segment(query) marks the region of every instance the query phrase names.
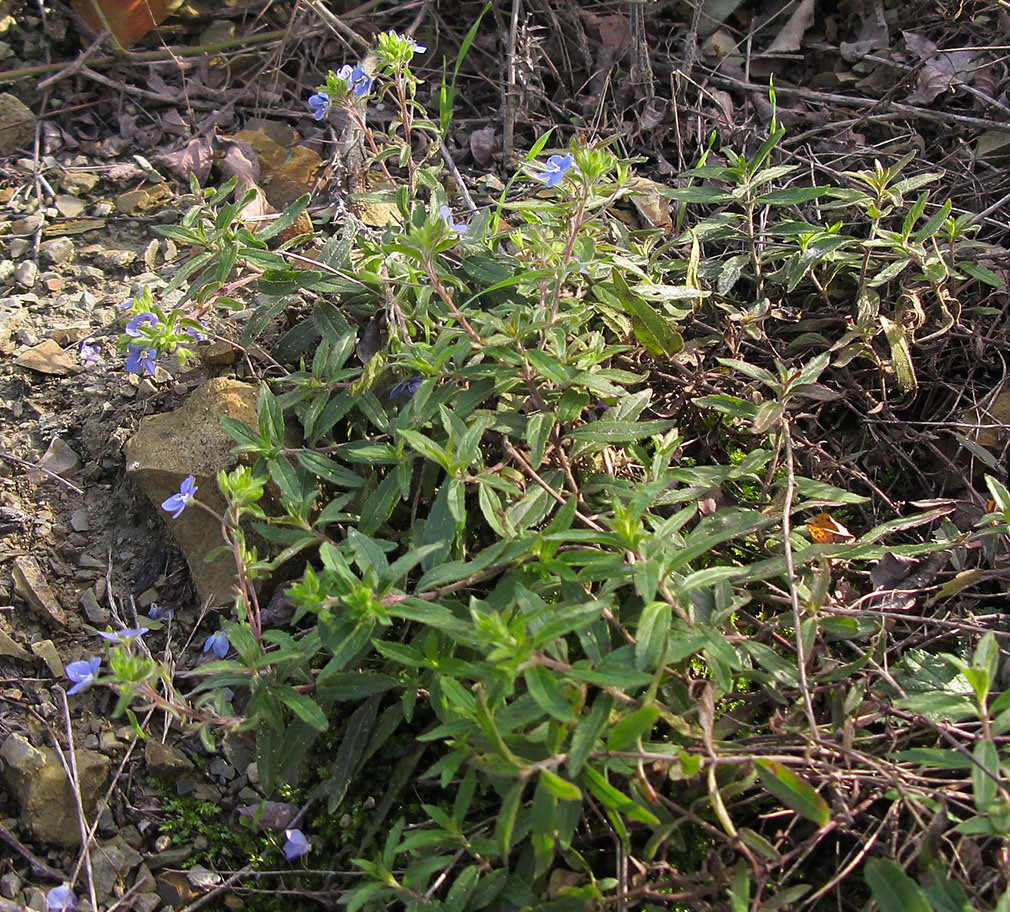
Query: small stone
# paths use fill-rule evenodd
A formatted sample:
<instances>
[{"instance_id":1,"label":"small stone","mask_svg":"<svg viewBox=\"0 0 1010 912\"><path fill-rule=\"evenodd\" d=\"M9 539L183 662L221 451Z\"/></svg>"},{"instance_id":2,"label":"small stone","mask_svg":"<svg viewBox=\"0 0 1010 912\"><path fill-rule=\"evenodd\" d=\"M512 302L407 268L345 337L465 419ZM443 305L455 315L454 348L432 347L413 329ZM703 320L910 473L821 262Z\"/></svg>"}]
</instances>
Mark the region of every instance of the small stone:
<instances>
[{"instance_id":1,"label":"small stone","mask_svg":"<svg viewBox=\"0 0 1010 912\"><path fill-rule=\"evenodd\" d=\"M154 912L162 903L162 897L156 892L143 892L136 894L132 904L133 912ZM152 884L154 883L152 876Z\"/></svg>"},{"instance_id":2,"label":"small stone","mask_svg":"<svg viewBox=\"0 0 1010 912\"><path fill-rule=\"evenodd\" d=\"M157 589L153 587L146 590L137 597L136 601L138 606L145 609L149 608L151 605L156 604L159 599L160 595Z\"/></svg>"},{"instance_id":3,"label":"small stone","mask_svg":"<svg viewBox=\"0 0 1010 912\"><path fill-rule=\"evenodd\" d=\"M35 656L44 662L54 678L59 678L63 676L64 665L51 639L46 639L31 644L31 649Z\"/></svg>"},{"instance_id":4,"label":"small stone","mask_svg":"<svg viewBox=\"0 0 1010 912\"><path fill-rule=\"evenodd\" d=\"M12 333L18 329L20 325L27 318L27 311L11 298L0 298L0 344L5 344L10 340Z\"/></svg>"},{"instance_id":5,"label":"small stone","mask_svg":"<svg viewBox=\"0 0 1010 912\"><path fill-rule=\"evenodd\" d=\"M237 349L231 344L223 340L212 340L210 344L200 349L200 357L203 362L210 366L224 366L233 363L236 358Z\"/></svg>"},{"instance_id":6,"label":"small stone","mask_svg":"<svg viewBox=\"0 0 1010 912\"><path fill-rule=\"evenodd\" d=\"M81 460L75 451L59 437L54 437L46 451L36 464L40 468L50 473L65 477L76 473L81 467ZM50 478L45 472L41 472L29 470L30 478L38 484Z\"/></svg>"},{"instance_id":7,"label":"small stone","mask_svg":"<svg viewBox=\"0 0 1010 912\"><path fill-rule=\"evenodd\" d=\"M34 212L21 218L14 220L11 226L10 232L12 236L19 237L31 237L42 225L44 218L43 212Z\"/></svg>"},{"instance_id":8,"label":"small stone","mask_svg":"<svg viewBox=\"0 0 1010 912\"><path fill-rule=\"evenodd\" d=\"M145 745L145 758L148 774L153 777L174 781L186 774L192 772L194 768L193 764L185 754L178 748L149 739Z\"/></svg>"},{"instance_id":9,"label":"small stone","mask_svg":"<svg viewBox=\"0 0 1010 912\"><path fill-rule=\"evenodd\" d=\"M31 657L28 652L9 636L10 635L0 628L0 656L18 659L24 661L31 661Z\"/></svg>"},{"instance_id":10,"label":"small stone","mask_svg":"<svg viewBox=\"0 0 1010 912\"><path fill-rule=\"evenodd\" d=\"M157 394L158 390L150 378L146 377L140 381L136 390L136 397L138 401L142 401L148 399Z\"/></svg>"},{"instance_id":11,"label":"small stone","mask_svg":"<svg viewBox=\"0 0 1010 912\"><path fill-rule=\"evenodd\" d=\"M60 215L66 218L76 218L82 214L87 209L87 204L75 196L67 194L62 194L57 197L55 201L55 205Z\"/></svg>"},{"instance_id":12,"label":"small stone","mask_svg":"<svg viewBox=\"0 0 1010 912\"><path fill-rule=\"evenodd\" d=\"M17 260L26 254L31 246L31 242L26 238L15 237L11 239L8 245L8 251L11 258Z\"/></svg>"},{"instance_id":13,"label":"small stone","mask_svg":"<svg viewBox=\"0 0 1010 912\"><path fill-rule=\"evenodd\" d=\"M26 288L30 288L34 285L38 275L38 268L34 262L30 260L24 260L15 267L13 274L16 282Z\"/></svg>"},{"instance_id":14,"label":"small stone","mask_svg":"<svg viewBox=\"0 0 1010 912\"><path fill-rule=\"evenodd\" d=\"M58 343L51 339L47 339L23 352L16 358L14 363L21 367L40 373L57 376L65 376L76 372L77 365L73 361L62 349Z\"/></svg>"},{"instance_id":15,"label":"small stone","mask_svg":"<svg viewBox=\"0 0 1010 912\"><path fill-rule=\"evenodd\" d=\"M35 128L35 115L20 99L9 93L1 93L0 98L0 156L9 156L21 148L26 148L34 136Z\"/></svg>"},{"instance_id":16,"label":"small stone","mask_svg":"<svg viewBox=\"0 0 1010 912\"><path fill-rule=\"evenodd\" d=\"M50 338L62 347L65 347L77 343L88 336L91 330L91 325L87 323L77 323L68 325L53 327L50 333Z\"/></svg>"},{"instance_id":17,"label":"small stone","mask_svg":"<svg viewBox=\"0 0 1010 912\"><path fill-rule=\"evenodd\" d=\"M16 872L10 871L0 877L0 896L9 900L14 900L23 883L23 882Z\"/></svg>"},{"instance_id":18,"label":"small stone","mask_svg":"<svg viewBox=\"0 0 1010 912\"><path fill-rule=\"evenodd\" d=\"M70 520L70 526L76 532L85 532L89 530L90 526L87 510L83 508L79 508L72 513Z\"/></svg>"},{"instance_id":19,"label":"small stone","mask_svg":"<svg viewBox=\"0 0 1010 912\"><path fill-rule=\"evenodd\" d=\"M66 627L66 616L33 558L21 554L12 560L11 569L15 590L30 607L52 626Z\"/></svg>"},{"instance_id":20,"label":"small stone","mask_svg":"<svg viewBox=\"0 0 1010 912\"><path fill-rule=\"evenodd\" d=\"M74 244L68 237L56 237L41 244L39 250L41 258L46 262L55 265L65 264L74 258Z\"/></svg>"},{"instance_id":21,"label":"small stone","mask_svg":"<svg viewBox=\"0 0 1010 912\"><path fill-rule=\"evenodd\" d=\"M113 732L109 731L104 731L99 734L99 748L103 754L112 754L118 751L122 748L122 744Z\"/></svg>"},{"instance_id":22,"label":"small stone","mask_svg":"<svg viewBox=\"0 0 1010 912\"><path fill-rule=\"evenodd\" d=\"M67 171L61 177L60 182L64 190L71 194L78 195L89 192L96 186L99 181L99 177L96 173L85 171Z\"/></svg>"},{"instance_id":23,"label":"small stone","mask_svg":"<svg viewBox=\"0 0 1010 912\"><path fill-rule=\"evenodd\" d=\"M100 604L93 589L89 588L83 591L79 597L79 601L88 623L99 629L103 629L110 622L111 618L109 610Z\"/></svg>"},{"instance_id":24,"label":"small stone","mask_svg":"<svg viewBox=\"0 0 1010 912\"><path fill-rule=\"evenodd\" d=\"M114 250L103 250L98 253L95 258L96 265L104 269L122 269L132 264L136 259L137 255L135 251L127 250Z\"/></svg>"}]
</instances>

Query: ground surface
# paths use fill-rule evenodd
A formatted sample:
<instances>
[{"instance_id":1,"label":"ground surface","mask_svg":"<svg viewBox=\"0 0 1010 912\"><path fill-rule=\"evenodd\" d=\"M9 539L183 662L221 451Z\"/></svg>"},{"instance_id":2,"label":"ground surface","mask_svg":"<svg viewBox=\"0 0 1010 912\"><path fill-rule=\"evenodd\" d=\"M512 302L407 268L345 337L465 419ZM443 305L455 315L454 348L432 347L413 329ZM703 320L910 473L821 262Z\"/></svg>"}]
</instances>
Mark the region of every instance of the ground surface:
<instances>
[{"instance_id":1,"label":"ground surface","mask_svg":"<svg viewBox=\"0 0 1010 912\"><path fill-rule=\"evenodd\" d=\"M209 376L246 376L245 364L162 366L151 379L126 374L117 346L123 322L119 306L144 286L157 296L181 258L153 229L177 219L190 168L212 184L224 178L225 136L269 122L288 129L324 162L333 160L333 133L312 121L303 102L327 70L360 53L314 4L299 5L292 26L289 4L236 8L223 17L195 8L169 24L163 38L178 50L237 40L234 47L172 57L152 37L118 65L100 49L77 75L63 70L90 42L64 13L7 0L0 4L9 72L47 60L54 65L6 85L40 119L29 137L4 160L0 321L0 665L2 734L64 728L61 704L49 691L67 663L96 653L94 627L133 625L155 603L176 610L173 649L181 670L195 662L203 635L210 632L158 509L143 498L125 476L122 447L144 416L173 410ZM696 161L712 129L723 143L753 145L767 121L767 74L775 73L782 122L790 129L785 146L796 161L823 176L918 152L912 172L939 171L956 212L979 212L991 269L1004 269L1006 158L1010 133L1004 41L1010 30L1006 10L981 4L820 4L809 28L785 28L794 7L769 20L772 10L746 3L712 39L690 31L691 10L669 3L536 5L521 11L515 43L515 89L502 114L509 10L489 13L463 71L451 151L468 182L488 172L506 176L505 154L523 151L548 126L594 136L621 134L625 152L646 157L640 170L660 182ZM928 350L920 362L920 397L905 402L903 418L939 421L1002 388L1007 340L978 326L954 328L949 348ZM347 18L347 25L367 37L384 28L405 29L419 10L416 32L432 47L419 72L436 86L442 54L451 60L480 3L438 3ZM139 750L128 764L99 834L124 833L147 856L169 848L157 839L163 793L142 783ZM133 738L125 719L110 720L108 697L73 702L74 739L120 762ZM3 897L40 903L24 881L29 850L68 871L74 856L21 833L9 792L0 812L27 847L7 854L0 886ZM214 768L184 775L178 790L231 810L246 783L241 750ZM858 468L924 466L911 423L906 436L887 430ZM964 463L921 476L923 500L971 479L971 468ZM295 188L314 191L321 212L331 203L327 170L286 171ZM826 448L835 457L867 406L856 400L840 411ZM137 862L99 898L106 908L136 880ZM49 591L17 580L16 559L33 564ZM981 49L930 59L930 46ZM79 353L86 339L100 346L90 364ZM990 326L999 327L1006 303L999 298ZM182 855L146 862L156 872ZM201 849L198 835L183 843L186 852ZM39 80L58 74L64 78L40 90ZM31 469L40 462L58 477Z\"/></svg>"}]
</instances>

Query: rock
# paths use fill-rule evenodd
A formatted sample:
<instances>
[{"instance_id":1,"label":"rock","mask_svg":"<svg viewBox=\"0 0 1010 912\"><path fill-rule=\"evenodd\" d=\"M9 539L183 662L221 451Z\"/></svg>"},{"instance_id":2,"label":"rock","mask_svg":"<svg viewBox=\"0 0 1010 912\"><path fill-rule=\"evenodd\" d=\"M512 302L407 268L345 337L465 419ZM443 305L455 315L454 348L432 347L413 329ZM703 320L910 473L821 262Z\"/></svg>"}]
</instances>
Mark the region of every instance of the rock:
<instances>
[{"instance_id":1,"label":"rock","mask_svg":"<svg viewBox=\"0 0 1010 912\"><path fill-rule=\"evenodd\" d=\"M16 359L14 363L19 366L40 373L58 376L65 376L77 371L77 366L71 358L61 348L54 340L48 339L22 352Z\"/></svg>"},{"instance_id":2,"label":"rock","mask_svg":"<svg viewBox=\"0 0 1010 912\"><path fill-rule=\"evenodd\" d=\"M21 218L15 219L12 224L10 232L12 236L19 237L31 237L42 226L44 219L44 214L39 210Z\"/></svg>"},{"instance_id":3,"label":"rock","mask_svg":"<svg viewBox=\"0 0 1010 912\"><path fill-rule=\"evenodd\" d=\"M95 261L98 266L103 269L113 270L125 268L133 263L137 256L136 251L110 249L112 250L103 250L96 255Z\"/></svg>"},{"instance_id":4,"label":"rock","mask_svg":"<svg viewBox=\"0 0 1010 912\"><path fill-rule=\"evenodd\" d=\"M159 894L155 892L144 892L136 895L132 906L133 912L152 912L161 905L162 900Z\"/></svg>"},{"instance_id":5,"label":"rock","mask_svg":"<svg viewBox=\"0 0 1010 912\"><path fill-rule=\"evenodd\" d=\"M144 418L137 433L125 446L127 471L160 512L160 503L178 491L181 483L190 473L196 477L198 499L220 514L225 510L226 504L216 485L217 471L234 467L236 460L230 451L235 442L219 426L219 416L227 416L256 428L256 386L225 378L214 378L197 389L180 409L170 413ZM210 606L230 603L237 579L233 556L221 552L208 563L205 559L209 551L222 541L219 522L203 510L191 507L174 520L162 513L186 560L201 600L210 599Z\"/></svg>"},{"instance_id":6,"label":"rock","mask_svg":"<svg viewBox=\"0 0 1010 912\"><path fill-rule=\"evenodd\" d=\"M68 171L61 176L60 182L64 190L68 193L76 195L89 192L96 186L99 181L99 177L96 173L84 171Z\"/></svg>"},{"instance_id":7,"label":"rock","mask_svg":"<svg viewBox=\"0 0 1010 912\"><path fill-rule=\"evenodd\" d=\"M88 337L91 331L91 325L88 323L76 323L52 327L49 334L50 338L62 347L68 346L79 342Z\"/></svg>"},{"instance_id":8,"label":"rock","mask_svg":"<svg viewBox=\"0 0 1010 912\"><path fill-rule=\"evenodd\" d=\"M79 601L88 623L99 629L103 629L111 620L109 609L101 605L98 600L93 589L90 588L83 591L80 596Z\"/></svg>"},{"instance_id":9,"label":"rock","mask_svg":"<svg viewBox=\"0 0 1010 912\"><path fill-rule=\"evenodd\" d=\"M0 344L6 344L10 339L13 332L25 321L27 314L26 310L12 298L0 298Z\"/></svg>"},{"instance_id":10,"label":"rock","mask_svg":"<svg viewBox=\"0 0 1010 912\"><path fill-rule=\"evenodd\" d=\"M76 510L71 514L70 521L71 528L76 532L84 532L88 531L90 527L88 511L83 507Z\"/></svg>"},{"instance_id":11,"label":"rock","mask_svg":"<svg viewBox=\"0 0 1010 912\"><path fill-rule=\"evenodd\" d=\"M54 644L51 639L45 639L31 644L31 649L34 655L45 663L51 675L55 678L63 677L64 665Z\"/></svg>"},{"instance_id":12,"label":"rock","mask_svg":"<svg viewBox=\"0 0 1010 912\"><path fill-rule=\"evenodd\" d=\"M4 778L21 807L21 820L34 837L41 842L71 849L80 847L80 837L74 797L66 775L55 753L47 748L35 748L22 735L12 734L6 738L0 751L0 757L4 762ZM82 803L89 818L93 816L109 772L110 760L101 754L80 748L75 753Z\"/></svg>"},{"instance_id":13,"label":"rock","mask_svg":"<svg viewBox=\"0 0 1010 912\"><path fill-rule=\"evenodd\" d=\"M145 742L145 758L148 774L153 777L175 781L185 774L194 771L194 765L184 753L178 748L149 739Z\"/></svg>"},{"instance_id":14,"label":"rock","mask_svg":"<svg viewBox=\"0 0 1010 912\"><path fill-rule=\"evenodd\" d=\"M87 207L87 203L79 199L75 196L67 194L60 194L55 201L55 205L60 215L66 218L76 218L84 213Z\"/></svg>"},{"instance_id":15,"label":"rock","mask_svg":"<svg viewBox=\"0 0 1010 912\"><path fill-rule=\"evenodd\" d=\"M31 608L52 626L63 628L66 624L66 616L35 561L30 557L22 555L14 558L11 565L11 571L14 583L14 589Z\"/></svg>"},{"instance_id":16,"label":"rock","mask_svg":"<svg viewBox=\"0 0 1010 912\"><path fill-rule=\"evenodd\" d=\"M40 245L39 252L43 261L55 265L65 264L74 258L74 244L66 237L58 237L44 242Z\"/></svg>"},{"instance_id":17,"label":"rock","mask_svg":"<svg viewBox=\"0 0 1010 912\"><path fill-rule=\"evenodd\" d=\"M45 471L29 470L29 477L34 483L38 484L48 480L51 476L45 473L51 473L63 477L76 473L81 467L81 461L76 452L64 441L58 437L54 437L46 451L36 464L37 468Z\"/></svg>"},{"instance_id":18,"label":"rock","mask_svg":"<svg viewBox=\"0 0 1010 912\"><path fill-rule=\"evenodd\" d=\"M35 114L20 99L9 93L1 93L0 98L0 156L6 157L11 155L21 148L27 148L34 135L35 127Z\"/></svg>"},{"instance_id":19,"label":"rock","mask_svg":"<svg viewBox=\"0 0 1010 912\"><path fill-rule=\"evenodd\" d=\"M22 879L14 872L12 871L0 876L0 896L12 900L15 898L23 883Z\"/></svg>"},{"instance_id":20,"label":"rock","mask_svg":"<svg viewBox=\"0 0 1010 912\"><path fill-rule=\"evenodd\" d=\"M140 853L130 846L121 838L115 837L107 842L99 844L98 849L91 852L91 858L95 887L99 900L107 900L112 898L117 882L124 888L130 872L140 864L142 859Z\"/></svg>"},{"instance_id":21,"label":"rock","mask_svg":"<svg viewBox=\"0 0 1010 912\"><path fill-rule=\"evenodd\" d=\"M209 366L225 366L234 362L237 354L236 347L224 340L213 340L205 347L201 347L199 351L200 359Z\"/></svg>"},{"instance_id":22,"label":"rock","mask_svg":"<svg viewBox=\"0 0 1010 912\"><path fill-rule=\"evenodd\" d=\"M35 284L38 274L38 267L32 260L24 260L15 267L13 274L15 281L26 288L30 288Z\"/></svg>"},{"instance_id":23,"label":"rock","mask_svg":"<svg viewBox=\"0 0 1010 912\"><path fill-rule=\"evenodd\" d=\"M25 255L31 246L31 242L26 238L12 238L8 244L8 253L13 260L18 260Z\"/></svg>"},{"instance_id":24,"label":"rock","mask_svg":"<svg viewBox=\"0 0 1010 912\"><path fill-rule=\"evenodd\" d=\"M0 629L0 656L18 659L24 661L31 661L31 657L28 652L10 637L8 633Z\"/></svg>"}]
</instances>

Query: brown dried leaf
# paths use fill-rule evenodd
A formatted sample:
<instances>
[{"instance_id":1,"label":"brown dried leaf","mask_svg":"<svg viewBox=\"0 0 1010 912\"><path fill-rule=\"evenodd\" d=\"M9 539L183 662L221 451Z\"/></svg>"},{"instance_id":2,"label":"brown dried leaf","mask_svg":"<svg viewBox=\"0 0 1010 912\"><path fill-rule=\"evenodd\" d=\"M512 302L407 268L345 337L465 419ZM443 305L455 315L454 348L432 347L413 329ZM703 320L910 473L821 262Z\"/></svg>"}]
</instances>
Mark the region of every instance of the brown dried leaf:
<instances>
[{"instance_id":1,"label":"brown dried leaf","mask_svg":"<svg viewBox=\"0 0 1010 912\"><path fill-rule=\"evenodd\" d=\"M495 143L495 137L493 125L489 125L472 132L469 138L470 149L475 164L480 167L486 167L491 164Z\"/></svg>"},{"instance_id":2,"label":"brown dried leaf","mask_svg":"<svg viewBox=\"0 0 1010 912\"><path fill-rule=\"evenodd\" d=\"M174 152L163 153L154 157L156 164L167 168L173 172L181 179L188 182L189 174L194 174L201 186L205 184L213 163L213 144L210 136L206 135L192 138L185 147Z\"/></svg>"},{"instance_id":3,"label":"brown dried leaf","mask_svg":"<svg viewBox=\"0 0 1010 912\"><path fill-rule=\"evenodd\" d=\"M123 48L129 48L165 20L179 3L172 0L73 0L72 6L91 29L96 32L108 28Z\"/></svg>"},{"instance_id":4,"label":"brown dried leaf","mask_svg":"<svg viewBox=\"0 0 1010 912\"><path fill-rule=\"evenodd\" d=\"M599 19L599 29L601 42L614 48L618 55L623 54L631 44L631 30L627 20L623 15L606 15Z\"/></svg>"}]
</instances>

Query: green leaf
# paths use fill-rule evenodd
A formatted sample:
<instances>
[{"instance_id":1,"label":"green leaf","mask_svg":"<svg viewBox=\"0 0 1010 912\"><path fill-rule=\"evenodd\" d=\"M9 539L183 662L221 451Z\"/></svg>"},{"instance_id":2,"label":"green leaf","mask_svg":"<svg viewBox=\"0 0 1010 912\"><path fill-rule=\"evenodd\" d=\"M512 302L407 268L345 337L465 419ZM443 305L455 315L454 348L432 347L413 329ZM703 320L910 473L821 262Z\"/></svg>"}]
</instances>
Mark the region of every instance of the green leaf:
<instances>
[{"instance_id":1,"label":"green leaf","mask_svg":"<svg viewBox=\"0 0 1010 912\"><path fill-rule=\"evenodd\" d=\"M684 344L682 336L669 319L631 290L618 270L614 269L611 273L611 278L622 306L632 320L636 335L653 357L671 356L682 350Z\"/></svg>"},{"instance_id":2,"label":"green leaf","mask_svg":"<svg viewBox=\"0 0 1010 912\"><path fill-rule=\"evenodd\" d=\"M879 907L880 912L934 912L918 885L901 869L898 864L889 859L871 859L865 865L865 878Z\"/></svg>"},{"instance_id":3,"label":"green leaf","mask_svg":"<svg viewBox=\"0 0 1010 912\"><path fill-rule=\"evenodd\" d=\"M771 794L797 813L821 826L825 826L830 821L830 811L828 805L811 786L786 767L772 761L756 759L755 764L760 779Z\"/></svg>"},{"instance_id":4,"label":"green leaf","mask_svg":"<svg viewBox=\"0 0 1010 912\"><path fill-rule=\"evenodd\" d=\"M560 722L567 722L571 721L573 713L572 707L565 698L553 674L543 665L537 664L525 669L524 676L528 690L539 707Z\"/></svg>"},{"instance_id":5,"label":"green leaf","mask_svg":"<svg viewBox=\"0 0 1010 912\"><path fill-rule=\"evenodd\" d=\"M636 743L639 738L651 730L658 716L658 710L655 705L649 704L631 713L623 718L612 728L607 741L607 748L611 751L620 751Z\"/></svg>"},{"instance_id":6,"label":"green leaf","mask_svg":"<svg viewBox=\"0 0 1010 912\"><path fill-rule=\"evenodd\" d=\"M600 773L590 766L584 766L581 773L582 784L588 788L607 808L624 815L633 820L652 825L657 825L661 822L655 815L612 786Z\"/></svg>"},{"instance_id":7,"label":"green leaf","mask_svg":"<svg viewBox=\"0 0 1010 912\"><path fill-rule=\"evenodd\" d=\"M917 379L905 329L903 325L890 319L881 313L878 317L891 350L891 358L897 380L905 392L909 392L917 388Z\"/></svg>"},{"instance_id":8,"label":"green leaf","mask_svg":"<svg viewBox=\"0 0 1010 912\"><path fill-rule=\"evenodd\" d=\"M605 691L598 694L589 712L582 715L572 734L567 764L568 774L575 779L579 774L590 753L594 748L607 722L614 703L614 698Z\"/></svg>"},{"instance_id":9,"label":"green leaf","mask_svg":"<svg viewBox=\"0 0 1010 912\"><path fill-rule=\"evenodd\" d=\"M608 444L628 443L664 433L674 426L675 422L663 420L625 421L600 419L570 430L564 436L573 440Z\"/></svg>"},{"instance_id":10,"label":"green leaf","mask_svg":"<svg viewBox=\"0 0 1010 912\"><path fill-rule=\"evenodd\" d=\"M976 809L981 813L987 811L995 799L997 789L999 773L999 764L997 748L994 742L986 737L975 742L973 753L973 758L975 762L972 767L973 796Z\"/></svg>"},{"instance_id":11,"label":"green leaf","mask_svg":"<svg viewBox=\"0 0 1010 912\"><path fill-rule=\"evenodd\" d=\"M495 824L495 836L499 846L500 855L504 858L508 858L513 845L513 836L518 811L526 780L518 780L510 788L502 800Z\"/></svg>"},{"instance_id":12,"label":"green leaf","mask_svg":"<svg viewBox=\"0 0 1010 912\"><path fill-rule=\"evenodd\" d=\"M540 768L540 779L546 788L558 798L564 801L582 801L582 791L574 784L545 768Z\"/></svg>"},{"instance_id":13,"label":"green leaf","mask_svg":"<svg viewBox=\"0 0 1010 912\"><path fill-rule=\"evenodd\" d=\"M271 688L275 696L288 707L300 718L318 731L325 731L329 725L325 715L317 704L312 699L298 691L294 688L286 685L276 685Z\"/></svg>"}]
</instances>

